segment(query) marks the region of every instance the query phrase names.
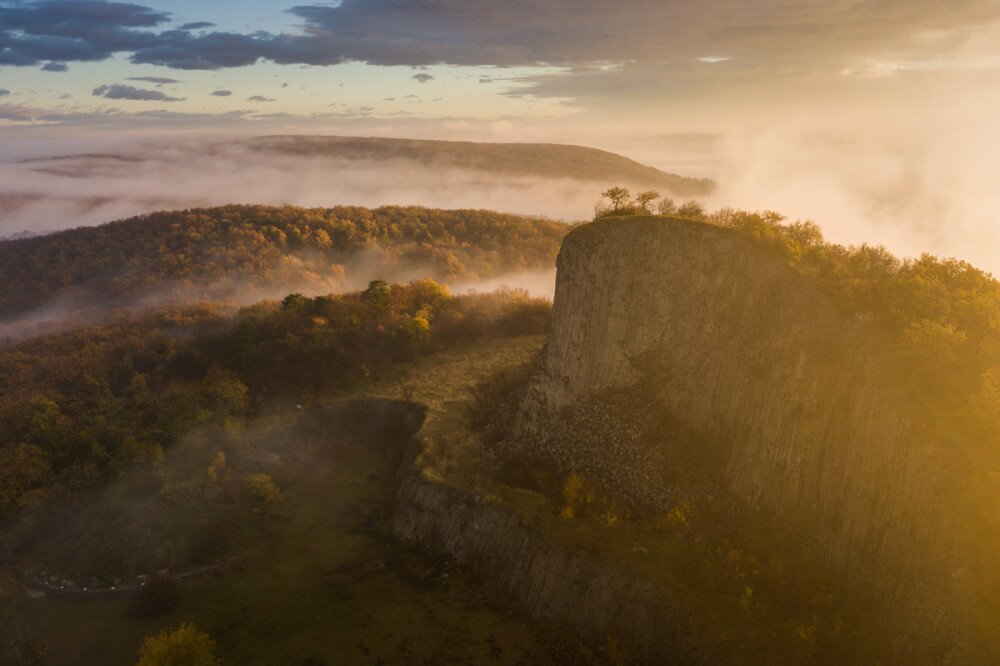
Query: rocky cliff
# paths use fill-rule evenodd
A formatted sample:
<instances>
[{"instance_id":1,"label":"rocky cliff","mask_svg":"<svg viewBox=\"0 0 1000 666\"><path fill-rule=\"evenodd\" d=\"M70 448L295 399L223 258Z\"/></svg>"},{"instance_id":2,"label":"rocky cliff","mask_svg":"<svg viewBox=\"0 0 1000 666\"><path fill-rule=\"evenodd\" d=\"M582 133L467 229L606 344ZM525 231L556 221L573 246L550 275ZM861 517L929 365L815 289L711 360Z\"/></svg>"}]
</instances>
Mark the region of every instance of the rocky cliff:
<instances>
[{"instance_id":1,"label":"rocky cliff","mask_svg":"<svg viewBox=\"0 0 1000 666\"><path fill-rule=\"evenodd\" d=\"M840 310L824 292L767 247L733 231L693 222L655 218L631 218L596 222L576 229L566 237L559 257L553 328L542 366L530 385L515 428L516 439L544 442L546 429L561 409L611 389L628 388L641 380L661 382L659 410L668 410L693 428L725 438L729 449L721 471L725 487L754 507L814 536L826 561L855 593L871 598L915 653L939 639L951 644L962 606L962 564L942 510L935 440L887 379L887 340L869 319Z\"/></svg>"},{"instance_id":2,"label":"rocky cliff","mask_svg":"<svg viewBox=\"0 0 1000 666\"><path fill-rule=\"evenodd\" d=\"M649 581L632 571L603 562L589 554L549 542L515 512L479 496L470 495L411 470L403 479L391 520L391 531L398 538L453 557L461 564L482 572L532 617L559 624L578 627L595 636L615 635L631 655L642 663L722 663L714 658L713 647L693 630L684 615L685 609L673 600L657 593Z\"/></svg>"}]
</instances>

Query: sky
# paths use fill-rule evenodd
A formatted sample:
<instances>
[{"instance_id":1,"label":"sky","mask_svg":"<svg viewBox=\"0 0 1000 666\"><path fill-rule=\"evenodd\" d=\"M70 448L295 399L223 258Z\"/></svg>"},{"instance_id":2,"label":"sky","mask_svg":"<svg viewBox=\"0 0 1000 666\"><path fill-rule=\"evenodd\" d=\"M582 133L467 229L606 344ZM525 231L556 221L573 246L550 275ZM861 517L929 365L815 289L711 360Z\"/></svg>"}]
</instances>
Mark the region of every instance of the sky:
<instances>
[{"instance_id":1,"label":"sky","mask_svg":"<svg viewBox=\"0 0 1000 666\"><path fill-rule=\"evenodd\" d=\"M150 0L133 4L95 0L0 0L0 157L46 143L102 137L286 133L328 133L510 141L569 142L610 149L665 169L718 180L720 204L777 208L794 216L817 217L838 241L869 239L909 253L924 245L937 252L1000 255L994 214L1000 204L990 176L1000 164L1000 141L994 119L1000 115L1000 0L576 0L345 0L325 2Z\"/></svg>"},{"instance_id":2,"label":"sky","mask_svg":"<svg viewBox=\"0 0 1000 666\"><path fill-rule=\"evenodd\" d=\"M920 124L931 105L917 103L924 95L948 95L949 88L997 83L1000 69L1000 4L994 0L799 0L630 0L612 3L601 0L355 0L299 5L263 0L220 2L160 0L132 4L97 0L0 0L0 117L5 126L70 125L123 130L134 127L198 128L231 127L253 122L310 128L362 119L371 124L395 120L405 126L442 128L463 120L495 132L522 127L526 134L555 132L569 121L578 132L627 115L632 125L661 121L666 132L709 132L806 116L815 124L850 125L849 115L885 116ZM909 118L899 118L909 103Z\"/></svg>"}]
</instances>

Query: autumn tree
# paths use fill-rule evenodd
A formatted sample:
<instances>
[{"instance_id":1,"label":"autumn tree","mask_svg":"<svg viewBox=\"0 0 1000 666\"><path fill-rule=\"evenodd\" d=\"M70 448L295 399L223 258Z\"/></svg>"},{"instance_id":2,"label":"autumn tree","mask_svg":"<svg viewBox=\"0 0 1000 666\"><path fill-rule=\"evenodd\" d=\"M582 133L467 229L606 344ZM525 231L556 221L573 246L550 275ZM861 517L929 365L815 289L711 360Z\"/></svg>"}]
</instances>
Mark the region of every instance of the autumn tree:
<instances>
[{"instance_id":1,"label":"autumn tree","mask_svg":"<svg viewBox=\"0 0 1000 666\"><path fill-rule=\"evenodd\" d=\"M259 509L265 508L277 502L281 499L281 492L270 476L264 473L250 475L246 480L245 485L245 492L247 496L256 506Z\"/></svg>"},{"instance_id":2,"label":"autumn tree","mask_svg":"<svg viewBox=\"0 0 1000 666\"><path fill-rule=\"evenodd\" d=\"M245 413L249 407L249 389L236 374L228 370L217 368L212 368L204 381L204 388L207 405L211 406L213 415L218 422L229 426Z\"/></svg>"},{"instance_id":3,"label":"autumn tree","mask_svg":"<svg viewBox=\"0 0 1000 666\"><path fill-rule=\"evenodd\" d=\"M668 197L662 197L657 204L657 213L660 215L667 216L675 214L677 211L677 207L675 201Z\"/></svg>"},{"instance_id":4,"label":"autumn tree","mask_svg":"<svg viewBox=\"0 0 1000 666\"><path fill-rule=\"evenodd\" d=\"M300 310L306 307L310 300L301 293L293 293L285 297L282 301L282 308L286 310Z\"/></svg>"},{"instance_id":5,"label":"autumn tree","mask_svg":"<svg viewBox=\"0 0 1000 666\"><path fill-rule=\"evenodd\" d=\"M212 480L218 483L222 483L228 474L229 469L226 457L224 452L219 451L208 468L207 473Z\"/></svg>"},{"instance_id":6,"label":"autumn tree","mask_svg":"<svg viewBox=\"0 0 1000 666\"><path fill-rule=\"evenodd\" d=\"M680 206L676 212L677 216L684 219L695 220L704 220L706 217L706 212L701 203L695 200L689 200Z\"/></svg>"},{"instance_id":7,"label":"autumn tree","mask_svg":"<svg viewBox=\"0 0 1000 666\"><path fill-rule=\"evenodd\" d=\"M645 213L650 213L650 204L661 196L659 193L653 190L637 193L635 201L639 208Z\"/></svg>"},{"instance_id":8,"label":"autumn tree","mask_svg":"<svg viewBox=\"0 0 1000 666\"><path fill-rule=\"evenodd\" d=\"M631 197L631 193L629 189L619 186L615 186L602 193L602 196L610 200L614 211L618 211L628 203Z\"/></svg>"},{"instance_id":9,"label":"autumn tree","mask_svg":"<svg viewBox=\"0 0 1000 666\"><path fill-rule=\"evenodd\" d=\"M215 656L215 643L208 634L198 630L194 624L186 623L176 630L166 630L154 636L145 639L140 649L140 656L137 666L216 666L222 662Z\"/></svg>"},{"instance_id":10,"label":"autumn tree","mask_svg":"<svg viewBox=\"0 0 1000 666\"><path fill-rule=\"evenodd\" d=\"M387 309L390 301L391 287L387 281L381 279L377 279L369 282L368 286L362 295L364 299L372 304L376 310L383 311Z\"/></svg>"},{"instance_id":11,"label":"autumn tree","mask_svg":"<svg viewBox=\"0 0 1000 666\"><path fill-rule=\"evenodd\" d=\"M24 494L34 487L43 485L51 479L52 471L42 450L38 447L26 444L18 444L9 446L0 446L0 516L14 509Z\"/></svg>"}]
</instances>

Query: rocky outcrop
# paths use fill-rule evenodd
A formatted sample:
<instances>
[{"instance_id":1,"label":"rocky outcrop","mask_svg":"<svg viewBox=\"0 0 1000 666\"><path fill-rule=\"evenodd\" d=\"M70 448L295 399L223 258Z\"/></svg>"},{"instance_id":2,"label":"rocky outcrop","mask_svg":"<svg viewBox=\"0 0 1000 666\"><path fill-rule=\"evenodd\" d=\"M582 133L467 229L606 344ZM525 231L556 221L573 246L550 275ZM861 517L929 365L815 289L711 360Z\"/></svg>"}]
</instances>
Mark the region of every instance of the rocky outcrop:
<instances>
[{"instance_id":1,"label":"rocky outcrop","mask_svg":"<svg viewBox=\"0 0 1000 666\"><path fill-rule=\"evenodd\" d=\"M594 637L614 635L633 658L645 663L719 663L713 656L713 648L694 632L685 618L684 609L656 591L653 585L635 572L608 564L579 551L547 541L539 531L526 524L516 511L426 477L417 468L409 468L400 489L390 523L394 536L434 552L444 553L488 576L532 617L581 628Z\"/></svg>"},{"instance_id":2,"label":"rocky outcrop","mask_svg":"<svg viewBox=\"0 0 1000 666\"><path fill-rule=\"evenodd\" d=\"M698 223L656 218L630 218L597 222L575 229L566 237L559 256L553 328L541 369L532 382L515 426L515 437L538 442L559 410L605 391L632 386L642 378L663 382L661 408L683 418L691 427L725 437L730 445L723 476L726 487L749 504L815 535L831 568L884 611L899 635L916 653L934 637L950 636L962 612L962 566L938 493L935 441L887 380L886 341L870 320L842 311L818 287L765 246L733 231Z\"/></svg>"}]
</instances>

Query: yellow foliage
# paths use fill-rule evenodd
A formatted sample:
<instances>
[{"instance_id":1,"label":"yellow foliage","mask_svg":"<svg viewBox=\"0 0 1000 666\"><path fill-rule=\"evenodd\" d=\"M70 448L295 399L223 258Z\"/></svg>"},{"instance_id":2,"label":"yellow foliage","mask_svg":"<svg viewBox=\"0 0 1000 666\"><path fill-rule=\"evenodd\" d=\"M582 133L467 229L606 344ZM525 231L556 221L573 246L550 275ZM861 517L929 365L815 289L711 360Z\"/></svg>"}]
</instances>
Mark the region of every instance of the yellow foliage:
<instances>
[{"instance_id":1,"label":"yellow foliage","mask_svg":"<svg viewBox=\"0 0 1000 666\"><path fill-rule=\"evenodd\" d=\"M222 662L214 656L215 642L205 633L200 631L190 622L173 631L167 630L144 640L140 650L140 656L137 666L177 666L182 664L186 666L215 666Z\"/></svg>"},{"instance_id":2,"label":"yellow foliage","mask_svg":"<svg viewBox=\"0 0 1000 666\"><path fill-rule=\"evenodd\" d=\"M219 451L208 468L207 472L209 477L216 481L222 481L228 473L228 466L225 454L221 451Z\"/></svg>"},{"instance_id":3,"label":"yellow foliage","mask_svg":"<svg viewBox=\"0 0 1000 666\"><path fill-rule=\"evenodd\" d=\"M562 492L563 499L568 506L573 506L578 502L585 483L584 477L574 472L568 476L563 485Z\"/></svg>"},{"instance_id":4,"label":"yellow foliage","mask_svg":"<svg viewBox=\"0 0 1000 666\"><path fill-rule=\"evenodd\" d=\"M277 486L269 475L263 473L259 473L250 476L246 479L245 488L247 493L253 501L262 506L266 506L275 503L281 499L281 493Z\"/></svg>"},{"instance_id":5,"label":"yellow foliage","mask_svg":"<svg viewBox=\"0 0 1000 666\"><path fill-rule=\"evenodd\" d=\"M797 627L799 637L804 641L808 643L814 643L816 639L817 629L815 625L805 626L801 625Z\"/></svg>"},{"instance_id":6,"label":"yellow foliage","mask_svg":"<svg viewBox=\"0 0 1000 666\"><path fill-rule=\"evenodd\" d=\"M681 503L657 517L656 522L658 526L665 528L672 528L681 527L685 528L690 527L690 515L691 509L689 504L685 503Z\"/></svg>"}]
</instances>

